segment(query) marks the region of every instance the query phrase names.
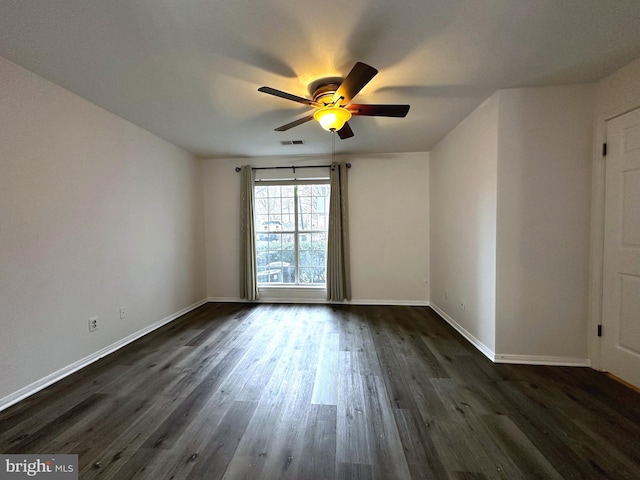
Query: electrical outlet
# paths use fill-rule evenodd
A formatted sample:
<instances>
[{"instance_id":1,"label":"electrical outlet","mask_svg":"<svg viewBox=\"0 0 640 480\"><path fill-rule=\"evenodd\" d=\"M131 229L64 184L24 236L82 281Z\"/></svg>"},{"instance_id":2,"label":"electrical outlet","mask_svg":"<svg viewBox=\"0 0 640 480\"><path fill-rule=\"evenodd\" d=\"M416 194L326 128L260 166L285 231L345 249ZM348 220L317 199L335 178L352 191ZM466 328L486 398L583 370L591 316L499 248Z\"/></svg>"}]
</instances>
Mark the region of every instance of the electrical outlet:
<instances>
[{"instance_id":1,"label":"electrical outlet","mask_svg":"<svg viewBox=\"0 0 640 480\"><path fill-rule=\"evenodd\" d=\"M96 317L91 317L89 320L89 331L92 332L98 329L99 322L98 324L99 317L95 316Z\"/></svg>"},{"instance_id":2,"label":"electrical outlet","mask_svg":"<svg viewBox=\"0 0 640 480\"><path fill-rule=\"evenodd\" d=\"M120 307L119 312L119 318L121 319L125 319L126 317L126 307Z\"/></svg>"},{"instance_id":3,"label":"electrical outlet","mask_svg":"<svg viewBox=\"0 0 640 480\"><path fill-rule=\"evenodd\" d=\"M460 305L463 311L466 310L466 303L464 299L462 299L460 303Z\"/></svg>"},{"instance_id":4,"label":"electrical outlet","mask_svg":"<svg viewBox=\"0 0 640 480\"><path fill-rule=\"evenodd\" d=\"M449 298L449 294L448 290L445 290L444 293L445 299L448 299Z\"/></svg>"}]
</instances>

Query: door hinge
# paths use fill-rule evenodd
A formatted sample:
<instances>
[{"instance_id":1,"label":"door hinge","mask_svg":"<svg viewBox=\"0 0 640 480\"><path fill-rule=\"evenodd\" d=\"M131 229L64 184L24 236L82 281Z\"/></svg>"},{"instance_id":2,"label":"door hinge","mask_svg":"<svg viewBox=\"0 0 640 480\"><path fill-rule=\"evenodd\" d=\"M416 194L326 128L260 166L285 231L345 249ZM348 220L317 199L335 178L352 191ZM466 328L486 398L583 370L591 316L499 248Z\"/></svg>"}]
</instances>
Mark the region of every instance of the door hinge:
<instances>
[{"instance_id":1,"label":"door hinge","mask_svg":"<svg viewBox=\"0 0 640 480\"><path fill-rule=\"evenodd\" d=\"M602 326L600 323L597 327L597 336L600 337L602 336Z\"/></svg>"},{"instance_id":2,"label":"door hinge","mask_svg":"<svg viewBox=\"0 0 640 480\"><path fill-rule=\"evenodd\" d=\"M602 155L605 156L607 155L607 143L603 143L602 148Z\"/></svg>"}]
</instances>

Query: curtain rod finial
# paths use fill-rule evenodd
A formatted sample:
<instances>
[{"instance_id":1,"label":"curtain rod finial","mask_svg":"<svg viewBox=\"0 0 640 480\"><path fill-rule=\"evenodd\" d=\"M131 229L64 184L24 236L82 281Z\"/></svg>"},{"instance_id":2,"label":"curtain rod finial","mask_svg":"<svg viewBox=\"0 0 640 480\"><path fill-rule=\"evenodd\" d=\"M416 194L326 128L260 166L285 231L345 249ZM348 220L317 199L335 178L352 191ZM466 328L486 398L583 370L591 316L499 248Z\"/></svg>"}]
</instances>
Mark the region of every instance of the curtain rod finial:
<instances>
[{"instance_id":1,"label":"curtain rod finial","mask_svg":"<svg viewBox=\"0 0 640 480\"><path fill-rule=\"evenodd\" d=\"M241 167L235 167L235 171L238 172L242 171L241 170Z\"/></svg>"}]
</instances>

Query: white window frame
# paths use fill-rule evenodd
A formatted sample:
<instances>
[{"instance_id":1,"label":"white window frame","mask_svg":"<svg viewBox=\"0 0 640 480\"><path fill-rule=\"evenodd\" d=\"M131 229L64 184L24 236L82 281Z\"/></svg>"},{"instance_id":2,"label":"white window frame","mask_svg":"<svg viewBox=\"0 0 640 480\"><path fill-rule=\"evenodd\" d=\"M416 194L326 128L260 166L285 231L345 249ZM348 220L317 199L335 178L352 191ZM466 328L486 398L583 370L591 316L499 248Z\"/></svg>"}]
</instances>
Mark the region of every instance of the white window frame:
<instances>
[{"instance_id":1,"label":"white window frame","mask_svg":"<svg viewBox=\"0 0 640 480\"><path fill-rule=\"evenodd\" d=\"M299 227L299 204L297 192L297 187L301 185L324 185L329 186L330 182L328 178L292 180L274 179L256 179L254 182L254 192L256 187L263 186L292 186L296 187L294 192L294 229L290 231L281 230L281 234L289 233L293 235L294 241L295 277L295 283L258 283L258 287L261 292L269 291L271 295L280 292L282 299L289 298L286 294L298 290L307 292L311 290L322 292L326 292L326 251L325 254L325 284L306 284L300 282L299 249L299 235L318 233L328 233L328 225L326 230L313 230L309 229L302 231ZM260 235L259 225L255 224L255 228L256 236ZM327 209L330 197L330 191L327 200ZM322 297L317 297L324 299L324 294ZM254 204L254 212L256 211Z\"/></svg>"}]
</instances>

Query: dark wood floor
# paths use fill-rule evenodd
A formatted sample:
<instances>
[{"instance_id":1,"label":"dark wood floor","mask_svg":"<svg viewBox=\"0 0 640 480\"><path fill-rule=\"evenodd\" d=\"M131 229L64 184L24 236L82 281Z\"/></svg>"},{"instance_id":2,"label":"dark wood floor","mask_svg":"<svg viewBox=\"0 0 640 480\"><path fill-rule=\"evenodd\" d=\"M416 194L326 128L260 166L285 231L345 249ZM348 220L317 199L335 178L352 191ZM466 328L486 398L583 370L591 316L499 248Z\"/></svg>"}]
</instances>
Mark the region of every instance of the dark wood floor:
<instances>
[{"instance_id":1,"label":"dark wood floor","mask_svg":"<svg viewBox=\"0 0 640 480\"><path fill-rule=\"evenodd\" d=\"M0 413L0 453L78 453L82 479L383 479L517 479L640 478L640 394L588 368L573 368L494 365L469 345L428 307L251 305L210 303L14 406Z\"/></svg>"}]
</instances>

